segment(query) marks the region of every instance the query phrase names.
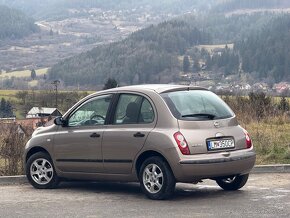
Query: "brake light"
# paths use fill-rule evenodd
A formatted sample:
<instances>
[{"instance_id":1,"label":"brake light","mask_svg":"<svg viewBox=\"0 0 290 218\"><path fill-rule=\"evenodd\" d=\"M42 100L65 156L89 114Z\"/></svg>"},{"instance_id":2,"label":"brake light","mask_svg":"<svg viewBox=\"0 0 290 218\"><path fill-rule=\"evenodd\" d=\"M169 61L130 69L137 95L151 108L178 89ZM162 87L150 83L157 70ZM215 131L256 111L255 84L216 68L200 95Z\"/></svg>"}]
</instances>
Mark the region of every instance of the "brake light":
<instances>
[{"instance_id":1,"label":"brake light","mask_svg":"<svg viewBox=\"0 0 290 218\"><path fill-rule=\"evenodd\" d=\"M188 145L186 140L183 135L179 132L177 132L174 134L174 138L180 150L183 155L189 155L190 153Z\"/></svg>"},{"instance_id":2,"label":"brake light","mask_svg":"<svg viewBox=\"0 0 290 218\"><path fill-rule=\"evenodd\" d=\"M251 148L252 146L252 141L248 132L244 129L243 128L246 140L246 148Z\"/></svg>"}]
</instances>

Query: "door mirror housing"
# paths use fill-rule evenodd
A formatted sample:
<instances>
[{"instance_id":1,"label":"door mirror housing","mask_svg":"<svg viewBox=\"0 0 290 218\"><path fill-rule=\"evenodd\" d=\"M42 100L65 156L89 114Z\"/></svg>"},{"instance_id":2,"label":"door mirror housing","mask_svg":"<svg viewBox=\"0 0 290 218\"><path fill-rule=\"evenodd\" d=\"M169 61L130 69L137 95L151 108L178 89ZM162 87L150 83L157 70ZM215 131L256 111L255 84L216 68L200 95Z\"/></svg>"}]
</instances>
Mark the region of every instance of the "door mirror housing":
<instances>
[{"instance_id":1,"label":"door mirror housing","mask_svg":"<svg viewBox=\"0 0 290 218\"><path fill-rule=\"evenodd\" d=\"M64 126L66 122L65 121L62 117L56 117L54 120L54 124L57 125L59 125Z\"/></svg>"}]
</instances>

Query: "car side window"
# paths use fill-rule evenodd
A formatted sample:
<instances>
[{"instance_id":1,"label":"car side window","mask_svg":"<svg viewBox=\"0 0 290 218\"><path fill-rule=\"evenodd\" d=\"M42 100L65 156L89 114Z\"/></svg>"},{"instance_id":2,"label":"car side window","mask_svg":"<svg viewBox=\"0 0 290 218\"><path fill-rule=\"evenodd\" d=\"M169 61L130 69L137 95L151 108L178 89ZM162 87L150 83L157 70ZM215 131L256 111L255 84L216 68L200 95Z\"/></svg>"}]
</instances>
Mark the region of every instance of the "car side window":
<instances>
[{"instance_id":1,"label":"car side window","mask_svg":"<svg viewBox=\"0 0 290 218\"><path fill-rule=\"evenodd\" d=\"M87 126L104 125L106 119L107 113L112 97L112 95L103 95L105 96L100 96L87 101L73 113L70 117L68 121L68 126L74 127L79 126Z\"/></svg>"},{"instance_id":2,"label":"car side window","mask_svg":"<svg viewBox=\"0 0 290 218\"><path fill-rule=\"evenodd\" d=\"M143 100L140 113L139 119L139 123L152 123L154 120L154 113L153 108L149 101L145 98L143 98Z\"/></svg>"},{"instance_id":3,"label":"car side window","mask_svg":"<svg viewBox=\"0 0 290 218\"><path fill-rule=\"evenodd\" d=\"M142 96L131 94L121 94L117 105L113 124L132 124L145 123L149 123L153 122L154 118L154 114L153 109L149 101Z\"/></svg>"}]
</instances>

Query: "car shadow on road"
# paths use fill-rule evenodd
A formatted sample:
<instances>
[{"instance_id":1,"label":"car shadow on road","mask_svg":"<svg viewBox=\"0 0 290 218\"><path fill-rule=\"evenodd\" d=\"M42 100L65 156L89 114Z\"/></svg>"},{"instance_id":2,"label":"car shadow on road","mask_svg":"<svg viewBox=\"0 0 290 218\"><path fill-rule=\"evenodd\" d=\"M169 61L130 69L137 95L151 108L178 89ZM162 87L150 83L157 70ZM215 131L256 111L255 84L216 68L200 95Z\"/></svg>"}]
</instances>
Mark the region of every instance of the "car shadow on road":
<instances>
[{"instance_id":1,"label":"car shadow on road","mask_svg":"<svg viewBox=\"0 0 290 218\"><path fill-rule=\"evenodd\" d=\"M73 181L71 182L64 182L59 185L59 189L71 189L76 191L80 190L81 191L93 192L98 193L109 193L107 192L113 193L126 194L124 193L133 194L137 194L141 192L140 185L137 183L126 183L106 182L81 182Z\"/></svg>"},{"instance_id":2,"label":"car shadow on road","mask_svg":"<svg viewBox=\"0 0 290 218\"><path fill-rule=\"evenodd\" d=\"M130 196L136 198L146 198L142 192L139 183L124 183L102 182L65 182L60 184L59 189L66 189L70 190L90 193L90 192L97 193L108 194L123 195ZM212 186L208 187L206 186L197 186L193 184L184 186L182 184L178 184L175 190L175 192L170 201L178 201L186 199L198 200L205 199L216 199L225 197L230 198L234 198L239 197L245 195L246 191L240 190L232 192L223 190L217 186L216 187Z\"/></svg>"}]
</instances>

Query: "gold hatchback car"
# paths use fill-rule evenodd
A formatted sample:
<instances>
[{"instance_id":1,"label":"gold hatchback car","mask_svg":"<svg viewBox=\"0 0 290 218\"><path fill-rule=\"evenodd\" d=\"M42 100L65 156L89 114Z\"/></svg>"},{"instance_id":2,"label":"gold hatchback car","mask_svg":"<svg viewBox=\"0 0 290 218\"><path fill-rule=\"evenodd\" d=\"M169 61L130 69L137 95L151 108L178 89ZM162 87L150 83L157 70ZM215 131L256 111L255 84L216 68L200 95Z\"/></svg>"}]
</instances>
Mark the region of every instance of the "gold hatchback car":
<instances>
[{"instance_id":1,"label":"gold hatchback car","mask_svg":"<svg viewBox=\"0 0 290 218\"><path fill-rule=\"evenodd\" d=\"M239 124L233 112L217 95L203 88L175 85L139 85L118 88L102 91L88 96L80 101L65 113L63 117L55 118L54 125L39 128L34 132L25 149L26 174L29 181L35 188L55 188L62 179L131 182L139 181L143 191L150 199L165 199L170 197L173 193L177 182L190 183L196 183L206 179L215 180L219 186L225 190L238 190L246 184L249 174L255 163L256 155L249 134Z\"/></svg>"}]
</instances>

